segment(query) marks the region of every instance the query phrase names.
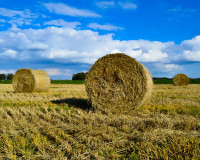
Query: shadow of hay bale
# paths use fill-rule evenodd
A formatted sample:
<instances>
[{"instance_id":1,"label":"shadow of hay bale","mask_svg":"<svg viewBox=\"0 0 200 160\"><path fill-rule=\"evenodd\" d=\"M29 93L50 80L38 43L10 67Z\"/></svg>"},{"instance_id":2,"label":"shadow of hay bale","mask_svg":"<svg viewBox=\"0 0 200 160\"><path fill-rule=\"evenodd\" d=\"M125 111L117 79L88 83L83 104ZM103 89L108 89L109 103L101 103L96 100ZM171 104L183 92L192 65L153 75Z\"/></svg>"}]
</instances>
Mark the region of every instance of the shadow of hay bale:
<instances>
[{"instance_id":1,"label":"shadow of hay bale","mask_svg":"<svg viewBox=\"0 0 200 160\"><path fill-rule=\"evenodd\" d=\"M67 105L71 106L85 110L89 110L92 109L92 105L89 103L87 99L82 99L70 98L68 99L54 100L51 101L52 103L60 105L63 104L69 104Z\"/></svg>"}]
</instances>

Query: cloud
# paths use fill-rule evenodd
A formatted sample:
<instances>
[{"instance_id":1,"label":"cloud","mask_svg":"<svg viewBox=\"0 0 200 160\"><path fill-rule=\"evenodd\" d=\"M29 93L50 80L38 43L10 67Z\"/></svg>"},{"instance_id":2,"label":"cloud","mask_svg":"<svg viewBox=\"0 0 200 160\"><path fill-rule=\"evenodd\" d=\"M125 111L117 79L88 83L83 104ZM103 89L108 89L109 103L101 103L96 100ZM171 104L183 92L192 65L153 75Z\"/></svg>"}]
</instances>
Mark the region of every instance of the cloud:
<instances>
[{"instance_id":1,"label":"cloud","mask_svg":"<svg viewBox=\"0 0 200 160\"><path fill-rule=\"evenodd\" d=\"M65 21L62 19L56 19L58 20L53 20L46 22L44 22L44 25L49 25L63 27L75 28L79 25L81 25L81 23L79 22L69 22Z\"/></svg>"},{"instance_id":2,"label":"cloud","mask_svg":"<svg viewBox=\"0 0 200 160\"><path fill-rule=\"evenodd\" d=\"M100 8L105 9L110 7L114 7L115 6L115 2L113 1L104 1L100 2L96 2L96 5Z\"/></svg>"},{"instance_id":3,"label":"cloud","mask_svg":"<svg viewBox=\"0 0 200 160\"><path fill-rule=\"evenodd\" d=\"M17 51L10 49L8 49L6 50L1 53L0 54L0 55L4 57L15 58L17 54Z\"/></svg>"},{"instance_id":4,"label":"cloud","mask_svg":"<svg viewBox=\"0 0 200 160\"><path fill-rule=\"evenodd\" d=\"M181 66L177 64L166 64L160 63L156 63L153 65L161 71L164 72L171 72L183 69L182 66Z\"/></svg>"},{"instance_id":5,"label":"cloud","mask_svg":"<svg viewBox=\"0 0 200 160\"><path fill-rule=\"evenodd\" d=\"M28 9L27 9L23 11L12 10L10 9L4 8L0 8L0 15L6 17L10 17L10 18L14 17L18 17L16 16L23 18L36 18L39 17L35 14L31 13L32 12Z\"/></svg>"},{"instance_id":6,"label":"cloud","mask_svg":"<svg viewBox=\"0 0 200 160\"><path fill-rule=\"evenodd\" d=\"M94 31L86 30L77 30L69 28L48 27L44 29L27 29L23 30L18 28L13 30L12 29L8 31L0 32L0 36L2 40L0 44L0 53L4 52L3 53L9 57L13 57L19 60L24 61L38 59L48 59L58 63L86 63L90 64L94 63L97 59L104 55L109 53L122 52L126 53L131 56L142 62L160 62L167 63L170 61L170 57L168 57L168 48L175 44L172 42L163 42L140 40L134 40L124 41L114 40L112 34L99 35L99 33ZM12 51L10 50L16 51L15 54L5 54L4 51Z\"/></svg>"},{"instance_id":7,"label":"cloud","mask_svg":"<svg viewBox=\"0 0 200 160\"><path fill-rule=\"evenodd\" d=\"M186 49L190 49L191 50L192 49L194 51L199 51L200 49L200 44L199 46L200 42L200 36L197 36L195 37L190 40L186 40L181 43L182 46Z\"/></svg>"},{"instance_id":8,"label":"cloud","mask_svg":"<svg viewBox=\"0 0 200 160\"><path fill-rule=\"evenodd\" d=\"M143 53L139 59L140 60L144 62L155 62L159 60L159 59L162 60L163 60L163 62L167 60L168 56L168 54L164 52L161 51L161 50L154 48L156 49L150 49L146 52L143 52Z\"/></svg>"},{"instance_id":9,"label":"cloud","mask_svg":"<svg viewBox=\"0 0 200 160\"><path fill-rule=\"evenodd\" d=\"M14 31L12 32L16 31L20 31L20 30L16 24L12 24L11 28L7 29L10 31Z\"/></svg>"},{"instance_id":10,"label":"cloud","mask_svg":"<svg viewBox=\"0 0 200 160\"><path fill-rule=\"evenodd\" d=\"M156 41L140 40L132 40L130 41L122 41L122 45L123 47L124 48L120 49L126 53L128 53L133 57L142 62L157 62L162 61L164 64L164 62L168 62L170 61L170 57L168 55L171 51L171 49L169 50L170 47L174 46L174 42L160 42Z\"/></svg>"},{"instance_id":11,"label":"cloud","mask_svg":"<svg viewBox=\"0 0 200 160\"><path fill-rule=\"evenodd\" d=\"M14 18L8 21L8 23L12 24L16 24L17 26L21 26L25 24L26 25L31 25L32 23L32 19L16 18Z\"/></svg>"},{"instance_id":12,"label":"cloud","mask_svg":"<svg viewBox=\"0 0 200 160\"><path fill-rule=\"evenodd\" d=\"M121 6L123 9L130 10L135 10L137 7L137 5L133 3L127 2L120 2L118 3L120 7Z\"/></svg>"},{"instance_id":13,"label":"cloud","mask_svg":"<svg viewBox=\"0 0 200 160\"><path fill-rule=\"evenodd\" d=\"M25 24L26 25L30 25L32 23L33 19L39 18L38 17L38 15L31 13L31 11L27 9L23 11L20 11L3 8L0 8L0 15L5 17L10 18L10 19L6 21L4 20L0 20L0 22L6 23L5 22L9 23L13 25L15 24L16 25L21 26Z\"/></svg>"},{"instance_id":14,"label":"cloud","mask_svg":"<svg viewBox=\"0 0 200 160\"><path fill-rule=\"evenodd\" d=\"M116 3L113 1L99 1L101 2L96 2L96 5L100 8L105 9L109 8L113 7L111 8L118 7L119 7L126 10L135 10L137 7L137 5L133 3L129 2L125 2L121 1L117 3Z\"/></svg>"},{"instance_id":15,"label":"cloud","mask_svg":"<svg viewBox=\"0 0 200 160\"><path fill-rule=\"evenodd\" d=\"M26 14L22 11L19 11L7 9L5 8L0 8L0 15L6 17L12 17L17 16L24 17L25 15Z\"/></svg>"},{"instance_id":16,"label":"cloud","mask_svg":"<svg viewBox=\"0 0 200 160\"><path fill-rule=\"evenodd\" d=\"M78 9L67 5L62 3L43 3L44 6L51 12L53 12L60 15L65 15L72 16L77 17L75 16L82 17L102 17L98 14L96 14L96 13L89 10Z\"/></svg>"},{"instance_id":17,"label":"cloud","mask_svg":"<svg viewBox=\"0 0 200 160\"><path fill-rule=\"evenodd\" d=\"M183 52L186 59L190 61L197 61L195 62L200 61L200 51L196 51L184 50L184 52Z\"/></svg>"},{"instance_id":18,"label":"cloud","mask_svg":"<svg viewBox=\"0 0 200 160\"><path fill-rule=\"evenodd\" d=\"M0 62L4 59L17 61L22 63L29 62L40 62L47 61L53 64L86 64L91 65L99 58L107 54L119 52L125 53L142 63L149 64L158 70L165 73L179 71L182 69L181 63L185 61L196 62L200 62L200 36L197 36L190 40L185 40L179 45L177 45L173 42L165 42L142 40L127 40L122 41L113 39L113 34L107 34L101 35L97 32L89 30L78 30L73 28L61 27L55 27L51 26L43 29L23 29L15 28L15 30L11 30L0 32L0 53L1 57ZM58 68L48 68L44 68L52 75L61 75L61 73L71 74L70 71L59 70Z\"/></svg>"},{"instance_id":19,"label":"cloud","mask_svg":"<svg viewBox=\"0 0 200 160\"><path fill-rule=\"evenodd\" d=\"M189 61L200 62L200 36L197 36L195 37L190 40L186 40L181 43L181 45L183 49L183 52L182 50L184 58Z\"/></svg>"},{"instance_id":20,"label":"cloud","mask_svg":"<svg viewBox=\"0 0 200 160\"><path fill-rule=\"evenodd\" d=\"M50 76L70 76L72 73L70 69L65 69L51 68L44 68L43 70L47 72L49 75Z\"/></svg>"},{"instance_id":21,"label":"cloud","mask_svg":"<svg viewBox=\"0 0 200 160\"><path fill-rule=\"evenodd\" d=\"M113 25L107 24L103 25L96 23L91 23L87 26L90 28L94 28L93 29L97 30L97 29L110 31L115 30L122 30L123 28L122 27L118 27Z\"/></svg>"}]
</instances>

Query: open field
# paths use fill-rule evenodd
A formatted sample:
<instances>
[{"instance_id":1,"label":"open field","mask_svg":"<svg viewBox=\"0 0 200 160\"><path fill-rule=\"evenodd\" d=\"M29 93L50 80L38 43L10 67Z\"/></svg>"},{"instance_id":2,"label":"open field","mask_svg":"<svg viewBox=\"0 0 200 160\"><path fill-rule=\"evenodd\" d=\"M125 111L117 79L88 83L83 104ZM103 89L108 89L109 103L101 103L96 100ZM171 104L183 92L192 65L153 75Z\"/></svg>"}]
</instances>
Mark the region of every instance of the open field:
<instances>
[{"instance_id":1,"label":"open field","mask_svg":"<svg viewBox=\"0 0 200 160\"><path fill-rule=\"evenodd\" d=\"M0 159L196 159L200 159L200 85L196 84L191 84L188 86L176 87L170 84L160 85L155 85L153 93L149 103L140 107L135 110L123 111L109 109L93 110L87 102L87 97L84 84L52 84L48 93L14 93L13 89L11 84L0 84Z\"/></svg>"}]
</instances>

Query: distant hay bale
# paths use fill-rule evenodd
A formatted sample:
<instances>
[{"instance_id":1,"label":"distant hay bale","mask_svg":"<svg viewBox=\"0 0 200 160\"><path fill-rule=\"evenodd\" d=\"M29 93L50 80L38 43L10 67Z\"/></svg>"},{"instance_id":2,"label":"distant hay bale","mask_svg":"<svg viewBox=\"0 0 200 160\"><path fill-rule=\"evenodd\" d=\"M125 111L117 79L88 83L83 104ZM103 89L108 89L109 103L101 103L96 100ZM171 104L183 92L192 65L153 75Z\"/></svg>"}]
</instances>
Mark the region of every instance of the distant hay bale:
<instances>
[{"instance_id":1,"label":"distant hay bale","mask_svg":"<svg viewBox=\"0 0 200 160\"><path fill-rule=\"evenodd\" d=\"M184 86L189 84L190 80L188 76L184 74L178 74L174 76L173 80L173 84L176 86Z\"/></svg>"},{"instance_id":2,"label":"distant hay bale","mask_svg":"<svg viewBox=\"0 0 200 160\"><path fill-rule=\"evenodd\" d=\"M13 78L13 85L15 92L22 93L42 92L44 92L48 91L50 84L50 80L49 76L46 72L42 70L27 69L21 68L23 69L19 69L15 74Z\"/></svg>"},{"instance_id":3,"label":"distant hay bale","mask_svg":"<svg viewBox=\"0 0 200 160\"><path fill-rule=\"evenodd\" d=\"M115 107L123 109L133 109L145 103L150 98L153 86L153 83L150 72L141 64L133 58L123 53L117 53L115 54L109 54L103 57L96 61L89 71L87 75L86 82L85 87L86 85L86 90L89 100L95 108L101 107L106 108L111 108Z\"/></svg>"}]
</instances>

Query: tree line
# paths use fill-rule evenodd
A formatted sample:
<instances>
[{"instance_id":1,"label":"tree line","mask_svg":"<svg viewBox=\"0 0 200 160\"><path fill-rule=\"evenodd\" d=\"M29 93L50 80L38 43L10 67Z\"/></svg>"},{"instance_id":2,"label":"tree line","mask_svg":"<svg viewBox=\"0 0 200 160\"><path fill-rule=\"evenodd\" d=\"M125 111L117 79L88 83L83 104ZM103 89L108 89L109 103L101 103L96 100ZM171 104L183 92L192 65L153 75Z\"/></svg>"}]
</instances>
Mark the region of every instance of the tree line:
<instances>
[{"instance_id":1,"label":"tree line","mask_svg":"<svg viewBox=\"0 0 200 160\"><path fill-rule=\"evenodd\" d=\"M14 75L12 74L0 74L0 80L12 80Z\"/></svg>"},{"instance_id":2,"label":"tree line","mask_svg":"<svg viewBox=\"0 0 200 160\"><path fill-rule=\"evenodd\" d=\"M72 79L73 80L85 80L86 78L87 73L82 72L82 73L73 74Z\"/></svg>"},{"instance_id":3,"label":"tree line","mask_svg":"<svg viewBox=\"0 0 200 160\"><path fill-rule=\"evenodd\" d=\"M72 75L72 80L85 80L86 78L86 74L88 74L83 72L81 73L77 73ZM12 74L0 74L0 80L12 80L14 75Z\"/></svg>"}]
</instances>

